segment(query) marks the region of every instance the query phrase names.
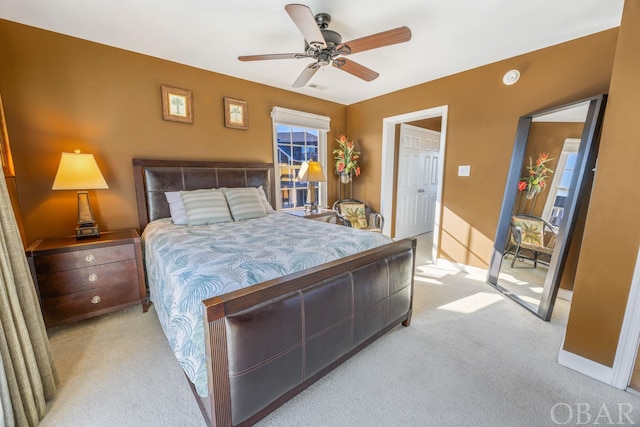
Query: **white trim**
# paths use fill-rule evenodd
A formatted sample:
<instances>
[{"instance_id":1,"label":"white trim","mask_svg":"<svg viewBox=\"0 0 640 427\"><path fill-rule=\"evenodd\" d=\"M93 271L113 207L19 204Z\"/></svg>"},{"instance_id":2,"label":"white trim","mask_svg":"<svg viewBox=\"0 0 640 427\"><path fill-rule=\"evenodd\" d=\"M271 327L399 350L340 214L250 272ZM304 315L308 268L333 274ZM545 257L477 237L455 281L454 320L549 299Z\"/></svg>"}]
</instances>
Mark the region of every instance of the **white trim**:
<instances>
[{"instance_id":1,"label":"white trim","mask_svg":"<svg viewBox=\"0 0 640 427\"><path fill-rule=\"evenodd\" d=\"M382 144L381 185L380 211L384 218L392 219L394 186L395 144L395 125L400 123L442 116L441 129L441 136L438 168L439 172L433 235L432 256L435 264L437 260L438 244L441 228L442 198L447 124L448 105L436 107L390 117L383 118ZM384 225L382 232L389 236L391 228L391 221L387 220Z\"/></svg>"},{"instance_id":2,"label":"white trim","mask_svg":"<svg viewBox=\"0 0 640 427\"><path fill-rule=\"evenodd\" d=\"M635 363L640 337L640 249L637 257L624 317L613 366L613 373L611 385L617 388L626 389L629 383Z\"/></svg>"},{"instance_id":3,"label":"white trim","mask_svg":"<svg viewBox=\"0 0 640 427\"><path fill-rule=\"evenodd\" d=\"M326 173L327 169L327 133L330 129L330 117L300 111L274 106L271 113L272 121L272 142L274 170L277 174L279 170L277 143L277 124L288 126L297 126L310 129L315 129L319 130L318 141L318 148L319 156L318 160ZM282 195L279 177L276 177L275 185L276 191L276 209L280 212L282 204ZM328 198L328 193L327 184L318 186L319 192L319 204L326 205Z\"/></svg>"},{"instance_id":4,"label":"white trim","mask_svg":"<svg viewBox=\"0 0 640 427\"><path fill-rule=\"evenodd\" d=\"M608 384L611 384L611 380L613 375L613 369L583 357L567 351L561 348L558 358L558 362L559 364L583 374Z\"/></svg>"},{"instance_id":5,"label":"white trim","mask_svg":"<svg viewBox=\"0 0 640 427\"><path fill-rule=\"evenodd\" d=\"M558 290L557 298L559 298L570 302L572 301L572 297L573 291L560 288Z\"/></svg>"},{"instance_id":6,"label":"white trim","mask_svg":"<svg viewBox=\"0 0 640 427\"><path fill-rule=\"evenodd\" d=\"M330 129L330 117L279 107L275 106L272 110L271 115L274 124L276 123L316 129L328 132Z\"/></svg>"},{"instance_id":7,"label":"white trim","mask_svg":"<svg viewBox=\"0 0 640 427\"><path fill-rule=\"evenodd\" d=\"M550 220L556 197L559 187L566 165L570 153L577 153L582 139L576 138L566 138L558 160L553 179L548 191L549 191L544 208L543 207L542 219Z\"/></svg>"}]
</instances>

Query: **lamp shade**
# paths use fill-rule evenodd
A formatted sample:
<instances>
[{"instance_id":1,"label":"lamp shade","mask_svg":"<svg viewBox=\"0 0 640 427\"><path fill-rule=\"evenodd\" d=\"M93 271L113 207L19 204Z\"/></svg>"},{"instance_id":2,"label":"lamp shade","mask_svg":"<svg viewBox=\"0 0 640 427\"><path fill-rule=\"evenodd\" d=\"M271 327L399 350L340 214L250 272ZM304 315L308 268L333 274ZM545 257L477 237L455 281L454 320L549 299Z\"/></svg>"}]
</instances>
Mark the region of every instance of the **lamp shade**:
<instances>
[{"instance_id":1,"label":"lamp shade","mask_svg":"<svg viewBox=\"0 0 640 427\"><path fill-rule=\"evenodd\" d=\"M52 187L53 190L77 190L100 189L105 189L109 188L101 172L93 155L91 154L82 154L77 150L73 153L62 152L57 172Z\"/></svg>"},{"instance_id":2,"label":"lamp shade","mask_svg":"<svg viewBox=\"0 0 640 427\"><path fill-rule=\"evenodd\" d=\"M326 177L323 171L322 166L319 162L315 161L306 161L302 163L297 179L300 182L326 182Z\"/></svg>"}]
</instances>

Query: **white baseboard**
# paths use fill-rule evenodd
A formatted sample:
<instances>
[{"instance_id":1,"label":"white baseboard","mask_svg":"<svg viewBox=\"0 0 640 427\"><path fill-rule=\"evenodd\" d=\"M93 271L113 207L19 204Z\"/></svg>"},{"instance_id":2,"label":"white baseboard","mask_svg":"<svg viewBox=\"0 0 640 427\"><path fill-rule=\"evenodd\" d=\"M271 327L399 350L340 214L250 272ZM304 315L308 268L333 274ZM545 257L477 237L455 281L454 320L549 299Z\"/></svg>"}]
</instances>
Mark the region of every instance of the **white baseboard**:
<instances>
[{"instance_id":1,"label":"white baseboard","mask_svg":"<svg viewBox=\"0 0 640 427\"><path fill-rule=\"evenodd\" d=\"M571 302L572 301L572 297L573 291L560 288L559 287L557 297L564 300Z\"/></svg>"},{"instance_id":2,"label":"white baseboard","mask_svg":"<svg viewBox=\"0 0 640 427\"><path fill-rule=\"evenodd\" d=\"M613 374L613 369L611 368L562 349L559 351L558 362L559 364L610 385L612 384Z\"/></svg>"}]
</instances>

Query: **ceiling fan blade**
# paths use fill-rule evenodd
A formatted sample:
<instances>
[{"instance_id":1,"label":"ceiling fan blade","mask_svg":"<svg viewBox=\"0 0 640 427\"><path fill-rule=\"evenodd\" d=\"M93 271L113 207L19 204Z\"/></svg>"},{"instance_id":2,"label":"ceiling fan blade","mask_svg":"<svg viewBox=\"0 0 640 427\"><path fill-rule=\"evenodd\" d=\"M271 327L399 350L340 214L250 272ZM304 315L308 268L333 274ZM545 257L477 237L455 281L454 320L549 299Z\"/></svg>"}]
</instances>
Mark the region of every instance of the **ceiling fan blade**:
<instances>
[{"instance_id":1,"label":"ceiling fan blade","mask_svg":"<svg viewBox=\"0 0 640 427\"><path fill-rule=\"evenodd\" d=\"M309 57L305 54L301 53L283 53L281 54L269 54L257 55L239 56L237 60L244 61L271 60L276 59L293 59L304 58Z\"/></svg>"},{"instance_id":2,"label":"ceiling fan blade","mask_svg":"<svg viewBox=\"0 0 640 427\"><path fill-rule=\"evenodd\" d=\"M411 38L411 32L409 28L405 26L383 32L374 34L343 43L340 47L347 46L350 52L343 52L343 54L351 53L351 54L368 50L405 42L409 41Z\"/></svg>"},{"instance_id":3,"label":"ceiling fan blade","mask_svg":"<svg viewBox=\"0 0 640 427\"><path fill-rule=\"evenodd\" d=\"M284 8L300 31L309 45L313 45L326 47L326 42L316 22L313 14L307 6L299 4L288 4Z\"/></svg>"},{"instance_id":4,"label":"ceiling fan blade","mask_svg":"<svg viewBox=\"0 0 640 427\"><path fill-rule=\"evenodd\" d=\"M332 62L333 66L349 73L353 75L366 81L371 81L377 78L380 75L376 72L353 61L351 61L345 58L338 58Z\"/></svg>"},{"instance_id":5,"label":"ceiling fan blade","mask_svg":"<svg viewBox=\"0 0 640 427\"><path fill-rule=\"evenodd\" d=\"M301 74L293 84L292 87L297 88L305 86L308 81L310 80L320 67L317 63L312 63L304 69Z\"/></svg>"}]
</instances>

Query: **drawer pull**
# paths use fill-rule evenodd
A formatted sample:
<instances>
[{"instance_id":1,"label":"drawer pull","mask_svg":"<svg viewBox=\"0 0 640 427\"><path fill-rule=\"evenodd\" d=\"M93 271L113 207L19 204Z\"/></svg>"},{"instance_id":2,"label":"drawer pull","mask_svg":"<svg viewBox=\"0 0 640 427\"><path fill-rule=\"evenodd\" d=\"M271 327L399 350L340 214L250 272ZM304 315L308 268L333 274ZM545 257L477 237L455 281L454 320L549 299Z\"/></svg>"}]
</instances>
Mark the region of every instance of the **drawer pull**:
<instances>
[{"instance_id":1,"label":"drawer pull","mask_svg":"<svg viewBox=\"0 0 640 427\"><path fill-rule=\"evenodd\" d=\"M95 260L95 259L94 255L90 254L88 254L85 258L85 259L87 262L91 262Z\"/></svg>"},{"instance_id":2,"label":"drawer pull","mask_svg":"<svg viewBox=\"0 0 640 427\"><path fill-rule=\"evenodd\" d=\"M101 300L100 296L97 295L95 296L91 299L91 303L96 304L98 304Z\"/></svg>"},{"instance_id":3,"label":"drawer pull","mask_svg":"<svg viewBox=\"0 0 640 427\"><path fill-rule=\"evenodd\" d=\"M93 273L91 274L90 274L88 279L90 282L94 282L96 281L98 277L97 274Z\"/></svg>"}]
</instances>

